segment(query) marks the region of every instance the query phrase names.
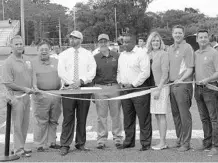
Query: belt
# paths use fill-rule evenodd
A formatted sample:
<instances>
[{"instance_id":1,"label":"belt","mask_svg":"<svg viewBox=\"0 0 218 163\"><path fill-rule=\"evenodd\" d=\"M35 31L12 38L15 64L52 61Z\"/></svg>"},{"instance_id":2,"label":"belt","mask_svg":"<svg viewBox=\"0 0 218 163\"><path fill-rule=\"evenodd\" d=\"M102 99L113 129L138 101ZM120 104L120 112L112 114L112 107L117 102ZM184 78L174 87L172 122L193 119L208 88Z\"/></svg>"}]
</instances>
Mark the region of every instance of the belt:
<instances>
[{"instance_id":1,"label":"belt","mask_svg":"<svg viewBox=\"0 0 218 163\"><path fill-rule=\"evenodd\" d=\"M205 85L198 85L196 84L197 87L204 88L207 86Z\"/></svg>"},{"instance_id":2,"label":"belt","mask_svg":"<svg viewBox=\"0 0 218 163\"><path fill-rule=\"evenodd\" d=\"M117 84L118 83L107 83L103 84L99 84L99 85L110 86ZM96 84L97 84L97 83L96 82Z\"/></svg>"}]
</instances>

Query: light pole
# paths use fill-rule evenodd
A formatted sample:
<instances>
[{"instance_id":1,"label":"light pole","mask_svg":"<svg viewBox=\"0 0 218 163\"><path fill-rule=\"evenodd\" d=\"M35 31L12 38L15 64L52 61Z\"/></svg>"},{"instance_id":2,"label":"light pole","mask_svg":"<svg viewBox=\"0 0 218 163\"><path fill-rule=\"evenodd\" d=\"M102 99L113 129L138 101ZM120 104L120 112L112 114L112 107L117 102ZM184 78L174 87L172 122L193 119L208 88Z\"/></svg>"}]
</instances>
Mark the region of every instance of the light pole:
<instances>
[{"instance_id":1,"label":"light pole","mask_svg":"<svg viewBox=\"0 0 218 163\"><path fill-rule=\"evenodd\" d=\"M73 10L74 20L74 30L76 30L76 8L74 6Z\"/></svg>"},{"instance_id":2,"label":"light pole","mask_svg":"<svg viewBox=\"0 0 218 163\"><path fill-rule=\"evenodd\" d=\"M24 26L25 28L24 21L24 0L20 0L21 16L21 35L23 39L24 43L25 46L25 30Z\"/></svg>"},{"instance_id":3,"label":"light pole","mask_svg":"<svg viewBox=\"0 0 218 163\"><path fill-rule=\"evenodd\" d=\"M2 8L3 20L5 19L4 12L4 0L2 0Z\"/></svg>"},{"instance_id":4,"label":"light pole","mask_svg":"<svg viewBox=\"0 0 218 163\"><path fill-rule=\"evenodd\" d=\"M117 43L117 21L116 10L117 4L114 5L115 9L114 11L115 13L115 37Z\"/></svg>"}]
</instances>

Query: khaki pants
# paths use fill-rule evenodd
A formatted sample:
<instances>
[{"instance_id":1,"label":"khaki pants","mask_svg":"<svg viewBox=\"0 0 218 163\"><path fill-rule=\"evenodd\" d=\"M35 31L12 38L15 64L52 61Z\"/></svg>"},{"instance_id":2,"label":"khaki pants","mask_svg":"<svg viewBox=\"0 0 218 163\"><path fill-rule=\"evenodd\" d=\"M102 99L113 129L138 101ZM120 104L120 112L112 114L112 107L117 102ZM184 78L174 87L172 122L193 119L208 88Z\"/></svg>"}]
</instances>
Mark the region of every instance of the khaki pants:
<instances>
[{"instance_id":1,"label":"khaki pants","mask_svg":"<svg viewBox=\"0 0 218 163\"><path fill-rule=\"evenodd\" d=\"M95 101L96 105L97 116L97 143L100 144L104 144L106 141L108 137L108 128L107 124L108 110L110 111L110 114L112 122L112 132L115 143L122 143L122 135L121 137L122 129L121 110L121 101L119 100L116 100L112 101ZM120 95L120 92L111 92L113 93L101 94L95 94L95 99L100 99L116 97ZM119 88L119 85L117 84L111 85L113 86L100 85L96 84L97 87L106 88L110 87L110 88L114 89L115 88Z\"/></svg>"},{"instance_id":2,"label":"khaki pants","mask_svg":"<svg viewBox=\"0 0 218 163\"><path fill-rule=\"evenodd\" d=\"M47 145L49 146L56 143L56 133L58 124L58 120L60 116L61 112L61 98L53 96L47 95L33 95L32 100L33 98L33 107L35 124L34 127L34 142L37 147L46 147Z\"/></svg>"},{"instance_id":3,"label":"khaki pants","mask_svg":"<svg viewBox=\"0 0 218 163\"><path fill-rule=\"evenodd\" d=\"M13 128L14 150L15 152L20 149L24 147L27 135L27 133L29 125L30 106L30 99L29 95L25 95L25 96L20 98L13 101L12 106L12 130Z\"/></svg>"}]
</instances>

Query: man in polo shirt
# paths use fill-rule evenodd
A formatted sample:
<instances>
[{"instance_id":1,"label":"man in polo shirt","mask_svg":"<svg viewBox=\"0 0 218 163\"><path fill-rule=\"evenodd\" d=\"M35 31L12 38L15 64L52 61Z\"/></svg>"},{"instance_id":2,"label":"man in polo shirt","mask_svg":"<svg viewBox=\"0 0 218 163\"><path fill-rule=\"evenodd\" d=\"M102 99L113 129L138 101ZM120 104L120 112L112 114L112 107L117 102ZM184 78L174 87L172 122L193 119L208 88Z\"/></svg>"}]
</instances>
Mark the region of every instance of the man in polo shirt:
<instances>
[{"instance_id":1,"label":"man in polo shirt","mask_svg":"<svg viewBox=\"0 0 218 163\"><path fill-rule=\"evenodd\" d=\"M61 112L61 98L59 97L46 94L38 94L32 96L33 102L33 111L35 119L34 132L34 142L37 147L37 152L43 152L48 146L51 148L58 149L61 147L56 144L56 133L58 122ZM34 74L33 79L33 85L36 90L42 90L46 91L51 90L59 90L61 86L61 82L57 70L58 60L51 57L49 53L50 49L50 44L44 41L38 44L39 56L32 62L32 66Z\"/></svg>"},{"instance_id":2,"label":"man in polo shirt","mask_svg":"<svg viewBox=\"0 0 218 163\"><path fill-rule=\"evenodd\" d=\"M88 87L92 86L92 81L96 74L96 63L93 56L91 52L81 47L81 44L83 40L83 36L81 32L77 31L73 31L70 35L69 42L72 47L62 52L59 56L58 69L58 73L64 84L64 89L77 89L81 87ZM90 104L90 101L83 100L71 99L69 98L81 98L90 99L92 94L69 94L67 95L62 95L67 98L62 98L63 112L63 118L62 131L60 141L62 147L61 148L60 152L62 156L66 155L69 151L70 146L73 140L74 136L75 116L77 120L76 127L76 134L75 145L76 149L84 151L90 150L85 147L86 139L86 122Z\"/></svg>"},{"instance_id":3,"label":"man in polo shirt","mask_svg":"<svg viewBox=\"0 0 218 163\"><path fill-rule=\"evenodd\" d=\"M204 134L204 139L202 145L198 150L206 151L207 150L209 151L208 156L218 155L218 115L217 98L216 96L217 92L206 87L207 84L211 84L215 86L217 86L218 73L218 52L209 45L209 40L208 31L202 29L197 32L197 41L199 45L200 49L195 52L195 74L196 82L195 97L197 104L200 116L202 123Z\"/></svg>"},{"instance_id":4,"label":"man in polo shirt","mask_svg":"<svg viewBox=\"0 0 218 163\"><path fill-rule=\"evenodd\" d=\"M111 48L109 46L109 36L105 34L100 34L98 37L98 48L97 48L92 52L93 56L94 56L99 53L100 53L100 48L101 46L105 46L106 45L111 51Z\"/></svg>"},{"instance_id":5,"label":"man in polo shirt","mask_svg":"<svg viewBox=\"0 0 218 163\"><path fill-rule=\"evenodd\" d=\"M23 40L22 37L17 35L11 39L11 43L12 53L5 61L2 68L2 79L11 95L14 96L15 101L14 99L12 102L12 115L13 129L14 135L13 133L14 143L14 153L18 155L25 156L31 156L28 154L32 151L28 149L28 151L24 149L29 124L30 106L30 99L29 95L36 92L32 89L32 70L30 62L25 60L23 56L24 48ZM20 97L16 99L16 95L17 96L21 96Z\"/></svg>"},{"instance_id":6,"label":"man in polo shirt","mask_svg":"<svg viewBox=\"0 0 218 163\"><path fill-rule=\"evenodd\" d=\"M121 102L120 100L117 100L113 101L95 101L98 118L97 119L97 129L98 133L97 142L97 148L100 149L104 149L105 147L105 143L107 139L108 135L108 128L107 124L108 110L109 109L112 122L112 130L113 138L116 147L120 146L122 142L122 138L121 133L122 133L121 112ZM99 87L109 89L107 88L116 89L120 88L116 80L117 75L118 57L119 57L118 53L109 50L107 44L102 44L100 48L100 53L99 53L94 56L97 66L96 76L94 80L96 86ZM115 97L120 95L120 93L118 92L111 92L113 93L97 94L94 95L96 99L102 99ZM101 34L101 39L109 39L109 36L105 34Z\"/></svg>"},{"instance_id":7,"label":"man in polo shirt","mask_svg":"<svg viewBox=\"0 0 218 163\"><path fill-rule=\"evenodd\" d=\"M176 144L172 147L178 148L178 151L184 152L190 149L190 144L192 129L192 119L190 111L191 104L192 100L193 88L192 83L185 84L181 82L192 82L192 76L194 64L194 53L192 48L184 39L184 27L179 25L173 26L172 35L174 40L174 44L170 46L168 51L169 55L170 66L169 77L170 82L175 82L170 88L170 98L172 113L176 130L177 140Z\"/></svg>"},{"instance_id":8,"label":"man in polo shirt","mask_svg":"<svg viewBox=\"0 0 218 163\"><path fill-rule=\"evenodd\" d=\"M149 56L139 52L138 50L135 50L135 40L133 36L129 35L124 36L124 51L120 55L118 62L118 69L117 80L122 88L131 89L129 90L123 91L123 95L130 93L138 91L139 90L131 90L132 88L145 87L150 86L148 80L150 76L150 63ZM152 134L151 118L150 109L150 94L141 96L122 100L121 100L123 111L124 119L124 123L125 139L122 145L119 149L129 148L133 148L135 146L136 124L136 114L139 120L140 134L140 139L141 147L140 151L144 151L150 149Z\"/></svg>"}]
</instances>

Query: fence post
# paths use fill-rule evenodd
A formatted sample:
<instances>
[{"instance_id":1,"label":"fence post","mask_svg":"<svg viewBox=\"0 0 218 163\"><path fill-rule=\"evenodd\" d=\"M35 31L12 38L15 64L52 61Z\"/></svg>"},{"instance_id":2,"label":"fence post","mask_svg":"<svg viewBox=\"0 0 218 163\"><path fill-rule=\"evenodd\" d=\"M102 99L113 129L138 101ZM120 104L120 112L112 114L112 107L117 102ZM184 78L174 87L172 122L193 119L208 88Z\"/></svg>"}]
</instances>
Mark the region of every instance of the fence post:
<instances>
[{"instance_id":1,"label":"fence post","mask_svg":"<svg viewBox=\"0 0 218 163\"><path fill-rule=\"evenodd\" d=\"M11 122L11 111L12 107L9 101L7 104L7 110L6 125L5 141L5 147L4 156L0 156L0 162L10 161L19 159L20 157L16 155L9 155L10 147L10 138Z\"/></svg>"}]
</instances>

